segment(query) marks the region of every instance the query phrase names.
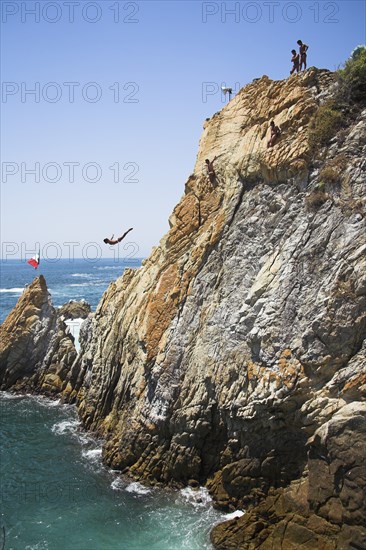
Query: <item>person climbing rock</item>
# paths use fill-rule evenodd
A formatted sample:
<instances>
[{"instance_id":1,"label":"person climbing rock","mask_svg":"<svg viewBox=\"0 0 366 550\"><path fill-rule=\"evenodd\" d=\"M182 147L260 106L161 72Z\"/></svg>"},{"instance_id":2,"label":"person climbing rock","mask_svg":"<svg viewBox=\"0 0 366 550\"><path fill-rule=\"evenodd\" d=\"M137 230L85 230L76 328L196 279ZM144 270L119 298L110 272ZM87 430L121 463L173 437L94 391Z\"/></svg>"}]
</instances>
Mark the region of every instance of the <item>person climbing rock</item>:
<instances>
[{"instance_id":1,"label":"person climbing rock","mask_svg":"<svg viewBox=\"0 0 366 550\"><path fill-rule=\"evenodd\" d=\"M297 55L296 50L293 50L291 51L292 55L291 61L293 64L292 71L291 69L290 74L293 74L296 70L297 74L299 72L300 60L300 54L298 54Z\"/></svg>"},{"instance_id":2,"label":"person climbing rock","mask_svg":"<svg viewBox=\"0 0 366 550\"><path fill-rule=\"evenodd\" d=\"M271 121L270 125L270 129L271 133L270 139L267 144L267 148L269 148L273 146L276 142L279 137L280 137L281 133L280 129L279 127L275 125L274 121Z\"/></svg>"},{"instance_id":3,"label":"person climbing rock","mask_svg":"<svg viewBox=\"0 0 366 550\"><path fill-rule=\"evenodd\" d=\"M307 67L307 51L309 47L309 46L305 44L300 40L298 40L297 43L299 46L299 50L300 62L299 69L301 72L303 65L304 67L304 71Z\"/></svg>"},{"instance_id":4,"label":"person climbing rock","mask_svg":"<svg viewBox=\"0 0 366 550\"><path fill-rule=\"evenodd\" d=\"M216 155L212 161L208 160L210 159L205 159L206 167L207 165L208 176L211 183L212 184L214 184L215 183L216 175L213 165L213 164L217 158L217 156Z\"/></svg>"},{"instance_id":5,"label":"person climbing rock","mask_svg":"<svg viewBox=\"0 0 366 550\"><path fill-rule=\"evenodd\" d=\"M133 228L130 228L119 238L115 240L113 239L114 235L112 235L111 239L106 238L104 239L103 240L104 243L111 245L115 245L122 241L126 236L129 232L133 230Z\"/></svg>"}]
</instances>

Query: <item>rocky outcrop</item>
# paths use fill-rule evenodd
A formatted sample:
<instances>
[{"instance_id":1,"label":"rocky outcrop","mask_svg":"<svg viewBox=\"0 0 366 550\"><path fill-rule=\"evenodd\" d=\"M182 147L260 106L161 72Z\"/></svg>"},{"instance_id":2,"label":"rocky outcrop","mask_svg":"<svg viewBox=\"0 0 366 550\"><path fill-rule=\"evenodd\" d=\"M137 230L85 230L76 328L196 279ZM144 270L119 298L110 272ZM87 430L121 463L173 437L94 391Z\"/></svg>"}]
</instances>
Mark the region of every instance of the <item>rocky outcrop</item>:
<instances>
[{"instance_id":1,"label":"rocky outcrop","mask_svg":"<svg viewBox=\"0 0 366 550\"><path fill-rule=\"evenodd\" d=\"M246 508L246 515L216 528L212 538L217 548L346 548L348 543L362 547L364 523L362 452L364 444L366 297L365 192L366 112L360 112L342 127L327 148L313 152L308 141L308 124L321 103L333 95L336 85L333 73L313 68L278 83L265 76L242 89L221 111L206 121L195 168L186 183L184 195L170 218L170 230L139 270L128 270L107 289L95 313L83 324L81 351L64 378L60 389L65 399L76 403L85 426L106 437L103 455L106 462L131 476L152 483L189 484L206 483L217 505L225 509ZM271 119L281 126L282 136L274 148L267 149L268 126ZM204 160L216 157L214 184L207 179ZM349 450L352 437L358 448Z\"/></svg>"},{"instance_id":2,"label":"rocky outcrop","mask_svg":"<svg viewBox=\"0 0 366 550\"><path fill-rule=\"evenodd\" d=\"M215 527L211 535L215 548L225 550L233 549L307 548L311 550L315 548L337 549L366 548L366 527L365 523L366 503L364 496L366 489L365 460L366 446L366 403L355 402L343 406L330 420L322 425L308 442L308 459L307 466L302 477L292 482L284 489L270 490L268 496L243 516L229 521Z\"/></svg>"},{"instance_id":3,"label":"rocky outcrop","mask_svg":"<svg viewBox=\"0 0 366 550\"><path fill-rule=\"evenodd\" d=\"M82 319L86 319L91 312L91 305L84 300L78 301L71 300L59 308L57 314L65 320Z\"/></svg>"},{"instance_id":4,"label":"rocky outcrop","mask_svg":"<svg viewBox=\"0 0 366 550\"><path fill-rule=\"evenodd\" d=\"M74 339L69 333L66 325L60 318L52 305L51 300L43 275L35 278L32 284L26 287L16 306L0 327L0 389L4 390L9 389L33 391L41 391L48 394L60 393L63 380L75 359L77 354L74 345Z\"/></svg>"}]
</instances>

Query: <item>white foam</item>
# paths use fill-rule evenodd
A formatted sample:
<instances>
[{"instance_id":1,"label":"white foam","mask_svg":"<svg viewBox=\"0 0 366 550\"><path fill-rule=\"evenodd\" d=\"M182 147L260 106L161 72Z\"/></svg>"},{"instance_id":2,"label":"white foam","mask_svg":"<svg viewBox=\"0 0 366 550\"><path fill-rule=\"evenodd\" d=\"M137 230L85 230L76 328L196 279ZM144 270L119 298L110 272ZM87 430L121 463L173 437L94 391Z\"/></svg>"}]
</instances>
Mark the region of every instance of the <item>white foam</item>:
<instances>
[{"instance_id":1,"label":"white foam","mask_svg":"<svg viewBox=\"0 0 366 550\"><path fill-rule=\"evenodd\" d=\"M0 289L0 293L17 293L21 294L24 290L24 287L20 288L2 288Z\"/></svg>"},{"instance_id":2,"label":"white foam","mask_svg":"<svg viewBox=\"0 0 366 550\"><path fill-rule=\"evenodd\" d=\"M73 336L75 340L75 348L79 353L80 347L80 343L79 339L80 331L81 324L83 323L84 319L78 318L74 319L69 319L65 321L65 324L69 327L70 331L70 332Z\"/></svg>"},{"instance_id":3,"label":"white foam","mask_svg":"<svg viewBox=\"0 0 366 550\"><path fill-rule=\"evenodd\" d=\"M120 491L124 489L126 486L126 484L120 479L122 478L117 477L116 480L115 478L111 484L111 488L116 491Z\"/></svg>"},{"instance_id":4,"label":"white foam","mask_svg":"<svg viewBox=\"0 0 366 550\"><path fill-rule=\"evenodd\" d=\"M85 459L86 458L92 462L99 462L101 458L102 454L102 448L95 448L97 449L84 450L82 451L82 455Z\"/></svg>"},{"instance_id":5,"label":"white foam","mask_svg":"<svg viewBox=\"0 0 366 550\"><path fill-rule=\"evenodd\" d=\"M136 494L140 496L145 495L151 493L151 489L142 485L141 483L137 482L132 482L132 483L128 485L125 489L127 492Z\"/></svg>"},{"instance_id":6,"label":"white foam","mask_svg":"<svg viewBox=\"0 0 366 550\"><path fill-rule=\"evenodd\" d=\"M37 543L34 545L29 545L25 546L25 550L48 550L48 545L47 541L42 541Z\"/></svg>"},{"instance_id":7,"label":"white foam","mask_svg":"<svg viewBox=\"0 0 366 550\"><path fill-rule=\"evenodd\" d=\"M83 445L90 445L93 441L93 439L91 435L87 432L79 432L78 434L78 438L79 442Z\"/></svg>"},{"instance_id":8,"label":"white foam","mask_svg":"<svg viewBox=\"0 0 366 550\"><path fill-rule=\"evenodd\" d=\"M1 391L0 393L0 397L3 399L10 400L18 399L22 399L24 397L20 395L16 395L5 391Z\"/></svg>"},{"instance_id":9,"label":"white foam","mask_svg":"<svg viewBox=\"0 0 366 550\"><path fill-rule=\"evenodd\" d=\"M28 395L26 396L31 398L39 404L43 406L50 407L57 407L60 405L61 401L60 399L51 399L44 396L35 396L31 394L25 394Z\"/></svg>"},{"instance_id":10,"label":"white foam","mask_svg":"<svg viewBox=\"0 0 366 550\"><path fill-rule=\"evenodd\" d=\"M70 275L73 277L90 278L91 276L91 274L79 273L75 273Z\"/></svg>"},{"instance_id":11,"label":"white foam","mask_svg":"<svg viewBox=\"0 0 366 550\"><path fill-rule=\"evenodd\" d=\"M203 487L200 487L196 489L190 487L186 487L180 491L181 496L189 503L196 507L201 507L206 506L212 502L212 499L207 489Z\"/></svg>"},{"instance_id":12,"label":"white foam","mask_svg":"<svg viewBox=\"0 0 366 550\"><path fill-rule=\"evenodd\" d=\"M73 319L69 319L65 320L66 325L67 324L69 323L69 326L76 325L81 325L84 321L86 319L80 318L77 318Z\"/></svg>"},{"instance_id":13,"label":"white foam","mask_svg":"<svg viewBox=\"0 0 366 550\"><path fill-rule=\"evenodd\" d=\"M53 433L57 435L61 435L66 434L75 433L77 429L80 425L80 421L76 420L65 420L54 424L51 429Z\"/></svg>"},{"instance_id":14,"label":"white foam","mask_svg":"<svg viewBox=\"0 0 366 550\"><path fill-rule=\"evenodd\" d=\"M223 514L222 517L225 521L240 517L244 515L245 513L245 512L241 510L237 510L231 513Z\"/></svg>"}]
</instances>

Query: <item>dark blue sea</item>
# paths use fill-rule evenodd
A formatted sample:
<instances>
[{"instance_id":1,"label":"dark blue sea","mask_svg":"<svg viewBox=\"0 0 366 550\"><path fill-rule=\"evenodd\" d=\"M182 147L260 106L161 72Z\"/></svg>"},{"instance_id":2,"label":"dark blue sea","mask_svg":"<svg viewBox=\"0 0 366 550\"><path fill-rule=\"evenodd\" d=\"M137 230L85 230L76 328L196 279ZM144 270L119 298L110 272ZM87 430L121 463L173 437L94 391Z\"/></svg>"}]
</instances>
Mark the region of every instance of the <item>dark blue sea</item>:
<instances>
[{"instance_id":1,"label":"dark blue sea","mask_svg":"<svg viewBox=\"0 0 366 550\"><path fill-rule=\"evenodd\" d=\"M213 510L209 496L204 489L175 491L148 488L125 478L103 466L101 459L102 441L97 441L82 430L74 407L41 397L17 396L4 392L0 394L0 452L0 550L188 550L212 548L208 534L214 524L230 517ZM31 283L34 277L41 273L45 276L55 307L60 306L71 299L88 301L94 310L108 284L122 274L125 267L140 267L141 261L134 258L117 263L113 259L90 262L83 260L61 260L52 263L42 262L37 272L22 260L1 261L1 283L0 287L1 323L15 305L25 285Z\"/></svg>"}]
</instances>

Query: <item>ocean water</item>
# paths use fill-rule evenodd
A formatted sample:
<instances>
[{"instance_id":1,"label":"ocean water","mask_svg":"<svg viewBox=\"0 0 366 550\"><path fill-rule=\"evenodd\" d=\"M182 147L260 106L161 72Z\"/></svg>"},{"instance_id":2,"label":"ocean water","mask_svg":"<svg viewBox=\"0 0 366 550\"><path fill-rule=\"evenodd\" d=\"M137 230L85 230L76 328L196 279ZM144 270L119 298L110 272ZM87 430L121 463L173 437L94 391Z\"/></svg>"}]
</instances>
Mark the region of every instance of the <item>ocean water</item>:
<instances>
[{"instance_id":1,"label":"ocean water","mask_svg":"<svg viewBox=\"0 0 366 550\"><path fill-rule=\"evenodd\" d=\"M2 323L7 315L15 305L25 286L31 283L37 275L42 274L46 279L48 288L52 296L52 301L55 307L59 307L69 300L79 300L84 299L89 302L94 311L104 291L110 283L121 275L126 267L135 268L141 266L141 259L135 258L115 260L111 259L100 259L92 262L84 259L71 259L65 260L51 261L41 260L40 266L35 270L23 260L4 260L0 262L0 323Z\"/></svg>"},{"instance_id":2,"label":"ocean water","mask_svg":"<svg viewBox=\"0 0 366 550\"><path fill-rule=\"evenodd\" d=\"M208 535L214 524L229 517L213 509L209 495L204 489L175 491L150 488L122 477L102 464L101 455L102 442L96 440L82 430L74 407L41 397L12 395L6 392L0 392L0 503L1 507L0 526L0 550L194 550L212 548ZM140 261L134 260L118 264L111 260L101 260L93 264L83 260L61 261L52 265L42 264L37 272L23 262L13 260L1 263L1 319L3 320L15 304L25 285L30 283L39 272L44 274L56 307L71 299L87 299L94 309L108 284L122 274L124 267L139 267Z\"/></svg>"}]
</instances>

